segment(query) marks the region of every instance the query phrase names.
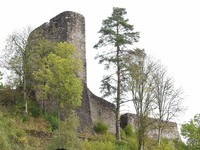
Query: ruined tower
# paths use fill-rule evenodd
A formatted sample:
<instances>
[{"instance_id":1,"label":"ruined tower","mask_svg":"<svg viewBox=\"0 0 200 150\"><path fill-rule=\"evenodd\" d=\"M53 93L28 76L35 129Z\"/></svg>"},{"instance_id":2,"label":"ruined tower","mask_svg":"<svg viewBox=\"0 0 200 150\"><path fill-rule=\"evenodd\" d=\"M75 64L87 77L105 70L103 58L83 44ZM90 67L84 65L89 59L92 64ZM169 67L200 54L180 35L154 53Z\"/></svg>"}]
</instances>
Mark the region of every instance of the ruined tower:
<instances>
[{"instance_id":1,"label":"ruined tower","mask_svg":"<svg viewBox=\"0 0 200 150\"><path fill-rule=\"evenodd\" d=\"M30 35L28 41L28 46L30 46L30 52L31 50L31 45L37 44L37 40L45 39L50 41L57 42L68 42L76 46L78 58L81 60L85 68L77 74L82 80L84 84L82 103L81 107L76 110L78 117L79 115L80 125L80 129L79 127L80 132L91 132L93 129L93 125L100 120L106 123L109 127L110 132L115 132L115 105L105 100L94 95L87 87L86 67L86 63L85 34L85 20L83 16L77 13L69 11L64 11L66 12L61 13L53 18L48 22L43 24L39 27L34 30ZM57 104L55 99L54 101L52 97L47 100L37 98L37 91L35 91L35 96L37 100L40 104L46 110L51 112L55 111ZM65 114L64 112L60 115Z\"/></svg>"},{"instance_id":2,"label":"ruined tower","mask_svg":"<svg viewBox=\"0 0 200 150\"><path fill-rule=\"evenodd\" d=\"M92 127L92 123L90 111L90 107L88 95L87 91L87 87L86 82L87 84L86 73L86 59L85 54L86 56L85 43L85 18L81 15L77 13L70 11L65 11L54 17L54 18L50 19L50 21L43 24L34 30L33 31L30 35L28 41L28 45L32 45L31 44L38 39L44 39L55 42L68 42L71 44L75 45L77 52L77 56L76 57L81 60L84 66L82 70L78 74L78 75L83 81L84 85L83 98L81 107L77 110L77 113L80 119L80 129L81 131L86 130L90 130ZM57 106L55 100L51 100L51 97L50 99L45 101L45 105L47 111L53 111L57 108L54 107ZM44 103L44 100L39 100L37 99L41 106L42 105L43 105L41 101L43 101ZM36 99L37 97L37 90L36 93Z\"/></svg>"},{"instance_id":3,"label":"ruined tower","mask_svg":"<svg viewBox=\"0 0 200 150\"><path fill-rule=\"evenodd\" d=\"M29 41L35 38L35 35L42 35L42 37L50 41L59 42L68 42L76 46L78 57L82 62L84 66L84 69L79 73L79 77L85 82L83 83L87 83L86 76L86 59L85 54L86 56L85 43L85 18L81 15L77 13L70 11L66 11L64 12L63 12L51 19L50 20L50 21L43 24L32 32L29 37Z\"/></svg>"}]
</instances>

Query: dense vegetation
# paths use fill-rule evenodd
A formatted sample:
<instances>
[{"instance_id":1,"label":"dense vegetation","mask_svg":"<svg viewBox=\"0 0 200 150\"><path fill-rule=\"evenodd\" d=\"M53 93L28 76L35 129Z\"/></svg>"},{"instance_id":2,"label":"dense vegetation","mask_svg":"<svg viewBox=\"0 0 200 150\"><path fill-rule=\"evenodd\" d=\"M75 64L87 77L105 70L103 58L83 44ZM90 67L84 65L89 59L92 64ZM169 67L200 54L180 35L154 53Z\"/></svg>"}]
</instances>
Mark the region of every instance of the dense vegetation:
<instances>
[{"instance_id":1,"label":"dense vegetation","mask_svg":"<svg viewBox=\"0 0 200 150\"><path fill-rule=\"evenodd\" d=\"M61 138L58 138L58 128L55 128L55 124L57 124L56 117L49 113L47 118L46 115L40 115L36 117L32 117L31 113L27 116L23 114L17 113L17 116L13 108L11 109L12 106L8 107L1 107L0 122L0 131L2 136L0 138L0 145L2 150L16 150L20 149L23 150L32 149L43 150L48 149L52 150L57 149L59 144L64 148L79 150L133 150L137 149L137 136L130 125L121 130L121 141L116 141L115 136L107 132L103 126L102 133L97 133L93 136L87 136L79 138L79 136L76 131L77 119L73 117L71 119L61 123L61 128L65 128L62 133ZM184 144L178 141L163 140L159 147L156 140L150 139L146 139L146 145L148 150L182 150L185 146ZM102 125L98 123L99 127L97 128L102 128ZM50 117L55 119L49 119Z\"/></svg>"}]
</instances>

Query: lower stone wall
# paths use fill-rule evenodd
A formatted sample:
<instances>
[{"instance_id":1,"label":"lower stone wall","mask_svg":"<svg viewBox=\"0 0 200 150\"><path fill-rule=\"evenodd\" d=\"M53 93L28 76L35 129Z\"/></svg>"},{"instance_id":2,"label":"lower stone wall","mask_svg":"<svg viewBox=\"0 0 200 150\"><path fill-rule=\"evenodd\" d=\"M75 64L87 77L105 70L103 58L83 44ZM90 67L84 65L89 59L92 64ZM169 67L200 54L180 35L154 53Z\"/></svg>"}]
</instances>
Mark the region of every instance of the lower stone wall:
<instances>
[{"instance_id":1,"label":"lower stone wall","mask_svg":"<svg viewBox=\"0 0 200 150\"><path fill-rule=\"evenodd\" d=\"M178 129L177 123L173 122L164 122L163 120L163 124L165 124L165 128L162 132L162 138L173 139L181 139ZM121 127L123 128L127 125L129 124L133 126L134 129L137 129L138 124L138 120L136 115L134 114L126 113L121 116ZM154 127L147 133L148 135L149 136L153 138L157 138L158 133L158 129L156 129L156 125L157 121L156 119L150 118L152 121L153 122L151 126Z\"/></svg>"},{"instance_id":2,"label":"lower stone wall","mask_svg":"<svg viewBox=\"0 0 200 150\"><path fill-rule=\"evenodd\" d=\"M115 117L116 119L115 110L115 106L114 104L107 101L101 98L96 96L89 90L88 91L88 92L90 103L91 116L93 124L94 124L99 121L102 121L107 124L109 128L109 132L114 133L115 133Z\"/></svg>"},{"instance_id":3,"label":"lower stone wall","mask_svg":"<svg viewBox=\"0 0 200 150\"><path fill-rule=\"evenodd\" d=\"M76 110L78 111L76 111L78 116L79 116L80 123L79 132L86 132L93 133L93 125L91 115L91 110L89 97L88 93L88 89L86 84L84 84L84 88L83 93L82 103L81 107Z\"/></svg>"},{"instance_id":4,"label":"lower stone wall","mask_svg":"<svg viewBox=\"0 0 200 150\"><path fill-rule=\"evenodd\" d=\"M176 126L172 127L170 127L163 130L162 132L162 136L161 137L165 139L181 139L181 138L178 131L178 127ZM149 136L153 138L157 138L158 133L158 129L155 129L148 132L148 134Z\"/></svg>"}]
</instances>

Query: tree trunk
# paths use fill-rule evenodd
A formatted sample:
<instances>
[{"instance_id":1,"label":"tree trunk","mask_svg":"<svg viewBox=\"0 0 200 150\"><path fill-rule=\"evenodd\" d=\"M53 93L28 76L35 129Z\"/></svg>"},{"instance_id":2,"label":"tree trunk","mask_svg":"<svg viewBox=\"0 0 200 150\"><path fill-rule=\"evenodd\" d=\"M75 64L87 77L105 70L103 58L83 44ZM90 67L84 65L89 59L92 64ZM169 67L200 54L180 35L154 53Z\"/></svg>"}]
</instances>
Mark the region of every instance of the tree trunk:
<instances>
[{"instance_id":1,"label":"tree trunk","mask_svg":"<svg viewBox=\"0 0 200 150\"><path fill-rule=\"evenodd\" d=\"M27 99L26 86L26 82L25 75L24 73L23 82L23 98L25 102L25 113L28 114L28 103Z\"/></svg>"},{"instance_id":2,"label":"tree trunk","mask_svg":"<svg viewBox=\"0 0 200 150\"><path fill-rule=\"evenodd\" d=\"M144 130L145 130L144 125L144 117L142 113L140 113L138 117L138 150L144 150L144 135L145 137L144 133L145 135Z\"/></svg>"},{"instance_id":3,"label":"tree trunk","mask_svg":"<svg viewBox=\"0 0 200 150\"><path fill-rule=\"evenodd\" d=\"M160 130L162 130L159 124L158 131L158 140L157 138L158 142L158 145L162 144L161 143L161 137L162 131Z\"/></svg>"},{"instance_id":4,"label":"tree trunk","mask_svg":"<svg viewBox=\"0 0 200 150\"><path fill-rule=\"evenodd\" d=\"M116 109L116 138L117 140L121 140L120 133L120 86L121 82L120 77L120 68L119 55L119 51L120 49L118 45L117 50L117 99L116 106L117 104Z\"/></svg>"},{"instance_id":5,"label":"tree trunk","mask_svg":"<svg viewBox=\"0 0 200 150\"><path fill-rule=\"evenodd\" d=\"M27 83L26 78L26 72L27 74L26 69L27 66L25 65L27 64L26 57L26 53L25 50L22 57L23 61L22 67L23 71L23 76L22 74L23 78L23 97L25 104L25 113L28 114L28 107L27 92L27 85L26 81Z\"/></svg>"},{"instance_id":6,"label":"tree trunk","mask_svg":"<svg viewBox=\"0 0 200 150\"><path fill-rule=\"evenodd\" d=\"M138 135L139 133L138 138L138 150L144 150L144 137L143 132L140 128L139 130L139 131Z\"/></svg>"},{"instance_id":7,"label":"tree trunk","mask_svg":"<svg viewBox=\"0 0 200 150\"><path fill-rule=\"evenodd\" d=\"M120 117L119 110L119 106L117 106L116 111L116 139L120 141L121 140L120 133Z\"/></svg>"}]
</instances>

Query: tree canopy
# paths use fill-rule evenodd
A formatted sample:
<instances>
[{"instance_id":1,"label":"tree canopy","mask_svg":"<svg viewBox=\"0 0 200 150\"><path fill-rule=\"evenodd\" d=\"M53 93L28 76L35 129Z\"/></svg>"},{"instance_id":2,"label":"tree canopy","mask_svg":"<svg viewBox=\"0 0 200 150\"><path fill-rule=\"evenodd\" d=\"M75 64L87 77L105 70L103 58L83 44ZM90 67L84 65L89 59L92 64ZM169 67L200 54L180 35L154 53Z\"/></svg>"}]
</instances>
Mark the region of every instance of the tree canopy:
<instances>
[{"instance_id":1,"label":"tree canopy","mask_svg":"<svg viewBox=\"0 0 200 150\"><path fill-rule=\"evenodd\" d=\"M192 119L187 123L183 124L181 128L181 133L184 138L185 138L189 149L191 150L195 150L200 149L200 114L196 114L198 115L195 115L193 119Z\"/></svg>"},{"instance_id":2,"label":"tree canopy","mask_svg":"<svg viewBox=\"0 0 200 150\"><path fill-rule=\"evenodd\" d=\"M59 100L58 101L61 107L65 107L63 106L66 105L70 108L76 108L76 107L81 105L83 87L82 86L82 81L77 75L78 73L82 68L81 60L75 59L76 50L74 46L68 43L64 42L58 43L54 43L47 41L42 41L44 42L42 48L44 49L37 49L36 55L37 60L34 60L39 62L37 69L33 72L33 76L35 80L35 90L38 91L38 96L43 99L47 99L49 95L50 96L54 98ZM45 55L41 55L40 51L44 51L42 52L43 54L46 50ZM47 46L48 44L48 47L44 47Z\"/></svg>"}]
</instances>

